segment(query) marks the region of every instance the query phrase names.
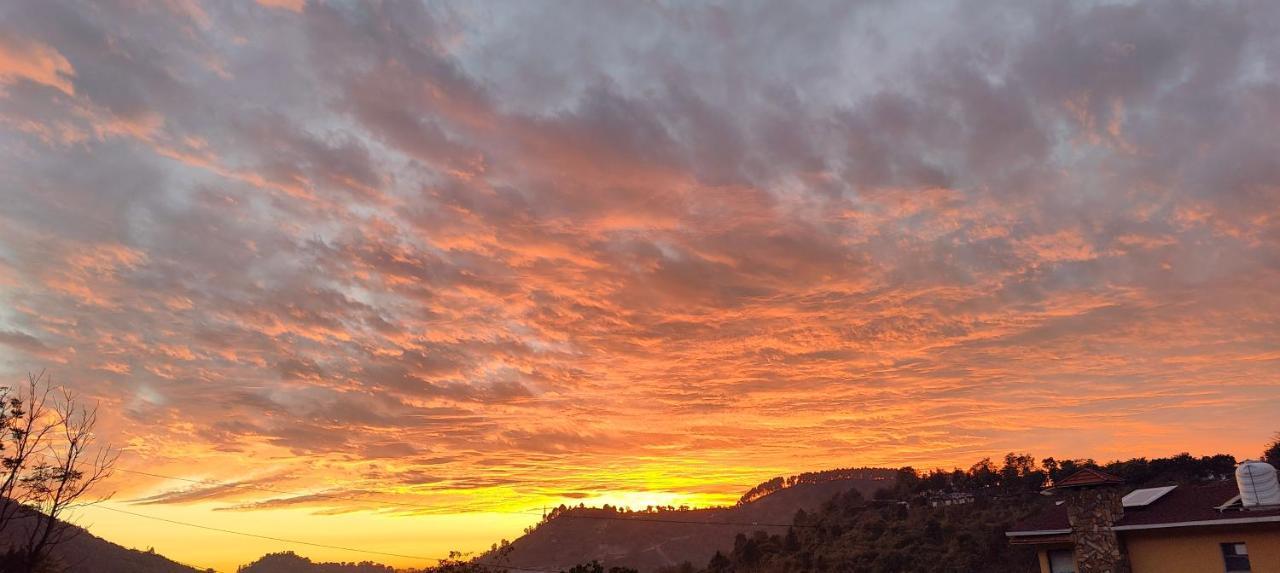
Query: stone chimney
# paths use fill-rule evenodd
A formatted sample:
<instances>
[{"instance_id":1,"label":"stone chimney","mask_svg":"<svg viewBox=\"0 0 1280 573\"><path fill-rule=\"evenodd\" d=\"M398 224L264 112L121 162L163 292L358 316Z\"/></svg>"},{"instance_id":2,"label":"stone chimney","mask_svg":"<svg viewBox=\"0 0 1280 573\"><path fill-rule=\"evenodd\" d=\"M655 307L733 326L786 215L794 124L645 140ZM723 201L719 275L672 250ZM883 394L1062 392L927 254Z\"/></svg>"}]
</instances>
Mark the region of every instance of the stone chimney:
<instances>
[{"instance_id":1,"label":"stone chimney","mask_svg":"<svg viewBox=\"0 0 1280 573\"><path fill-rule=\"evenodd\" d=\"M1067 511L1074 548L1074 555L1078 573L1130 573L1129 564L1113 526L1123 517L1122 493L1123 479L1094 469L1084 469L1066 478L1053 487L1062 494Z\"/></svg>"}]
</instances>

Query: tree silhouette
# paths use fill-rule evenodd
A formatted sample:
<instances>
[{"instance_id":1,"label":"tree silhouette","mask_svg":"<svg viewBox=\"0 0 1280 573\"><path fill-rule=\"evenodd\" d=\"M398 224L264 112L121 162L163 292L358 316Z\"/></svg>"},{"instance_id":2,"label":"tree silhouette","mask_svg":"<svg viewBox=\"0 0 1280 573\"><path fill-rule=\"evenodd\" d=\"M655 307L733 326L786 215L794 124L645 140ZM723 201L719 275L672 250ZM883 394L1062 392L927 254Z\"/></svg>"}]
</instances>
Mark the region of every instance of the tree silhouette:
<instances>
[{"instance_id":1,"label":"tree silhouette","mask_svg":"<svg viewBox=\"0 0 1280 573\"><path fill-rule=\"evenodd\" d=\"M0 387L0 464L0 534L16 540L0 558L0 571L37 571L48 566L50 551L79 530L63 519L67 510L84 503L83 499L92 487L109 476L117 454L110 448L97 445L94 432L97 420L97 407L85 407L73 393L63 388L55 392L47 375L42 372L38 375L28 375L27 383L16 389Z\"/></svg>"},{"instance_id":2,"label":"tree silhouette","mask_svg":"<svg viewBox=\"0 0 1280 573\"><path fill-rule=\"evenodd\" d=\"M1262 460L1270 464L1275 467L1280 468L1280 432L1277 432L1273 437L1272 441L1263 452L1262 456Z\"/></svg>"},{"instance_id":3,"label":"tree silhouette","mask_svg":"<svg viewBox=\"0 0 1280 573\"><path fill-rule=\"evenodd\" d=\"M560 573L639 573L634 569L625 568L619 567L611 567L607 569L595 560L590 563L577 565Z\"/></svg>"}]
</instances>

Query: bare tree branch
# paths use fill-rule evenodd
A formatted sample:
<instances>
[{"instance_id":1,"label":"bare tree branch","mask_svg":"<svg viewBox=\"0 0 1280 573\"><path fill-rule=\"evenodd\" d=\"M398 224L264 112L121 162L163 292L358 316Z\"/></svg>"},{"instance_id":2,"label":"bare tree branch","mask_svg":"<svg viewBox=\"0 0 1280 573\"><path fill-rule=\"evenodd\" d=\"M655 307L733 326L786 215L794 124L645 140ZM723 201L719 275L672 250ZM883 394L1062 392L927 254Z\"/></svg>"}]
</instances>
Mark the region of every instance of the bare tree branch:
<instances>
[{"instance_id":1,"label":"bare tree branch","mask_svg":"<svg viewBox=\"0 0 1280 573\"><path fill-rule=\"evenodd\" d=\"M43 371L37 375L29 375L26 385L13 394L8 388L0 388L0 461L0 534L10 527L21 526L21 533L5 537L22 540L10 546L3 557L5 564L15 564L25 570L35 570L48 562L51 549L80 530L66 520L66 510L106 499L88 501L84 499L96 486L109 477L118 456L118 451L98 445L94 431L98 418L97 406L85 407L75 394L63 387L55 396L49 376Z\"/></svg>"}]
</instances>

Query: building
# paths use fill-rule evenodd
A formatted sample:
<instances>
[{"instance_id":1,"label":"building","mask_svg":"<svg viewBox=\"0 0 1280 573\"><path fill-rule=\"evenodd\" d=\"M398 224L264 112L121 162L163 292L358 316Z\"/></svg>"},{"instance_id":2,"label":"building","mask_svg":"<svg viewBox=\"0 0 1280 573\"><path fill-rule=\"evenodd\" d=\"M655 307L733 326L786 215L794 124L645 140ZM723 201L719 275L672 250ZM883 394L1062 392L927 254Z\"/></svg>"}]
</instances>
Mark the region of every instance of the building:
<instances>
[{"instance_id":1,"label":"building","mask_svg":"<svg viewBox=\"0 0 1280 573\"><path fill-rule=\"evenodd\" d=\"M945 493L934 493L928 496L928 502L931 507L939 507L969 504L975 502L975 497L972 493L964 492L947 492Z\"/></svg>"},{"instance_id":2,"label":"building","mask_svg":"<svg viewBox=\"0 0 1280 573\"><path fill-rule=\"evenodd\" d=\"M1006 533L1011 543L1037 546L1041 573L1280 573L1280 502L1270 493L1259 499L1256 480L1240 481L1245 467L1259 462L1245 462L1237 472L1237 480L1130 490L1120 478L1092 469L1083 470L1055 484L1049 491L1060 498L1054 507L1018 525ZM1264 491L1278 491L1275 468L1265 467L1271 472L1261 478Z\"/></svg>"}]
</instances>

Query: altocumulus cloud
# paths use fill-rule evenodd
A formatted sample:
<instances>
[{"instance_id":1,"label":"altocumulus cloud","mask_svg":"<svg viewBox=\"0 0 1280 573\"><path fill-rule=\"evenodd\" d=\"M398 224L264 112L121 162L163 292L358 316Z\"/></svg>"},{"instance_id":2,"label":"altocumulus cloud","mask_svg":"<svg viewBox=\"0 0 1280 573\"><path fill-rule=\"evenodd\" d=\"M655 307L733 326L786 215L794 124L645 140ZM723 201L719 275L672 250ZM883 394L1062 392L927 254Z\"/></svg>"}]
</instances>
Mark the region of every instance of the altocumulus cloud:
<instances>
[{"instance_id":1,"label":"altocumulus cloud","mask_svg":"<svg viewBox=\"0 0 1280 573\"><path fill-rule=\"evenodd\" d=\"M525 484L533 492L639 488L665 473L693 490L708 482L742 485L774 470L802 470L816 457L846 464L951 463L1010 449L1101 456L1252 447L1269 432L1280 390L1280 162L1280 5L1266 1L1127 3L994 2L614 3L30 2L0 6L0 358L9 379L48 364L58 379L105 404L104 433L138 462L181 469L196 458L278 473L278 487L311 488L328 479L358 492L403 475L421 493L467 504L466 492ZM224 499L239 509L324 501L316 495L247 502L242 488L207 487L138 495L149 504Z\"/></svg>"}]
</instances>

